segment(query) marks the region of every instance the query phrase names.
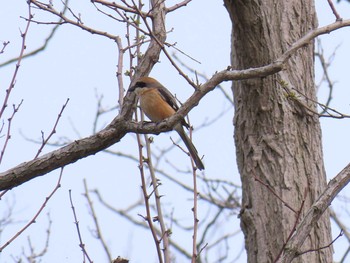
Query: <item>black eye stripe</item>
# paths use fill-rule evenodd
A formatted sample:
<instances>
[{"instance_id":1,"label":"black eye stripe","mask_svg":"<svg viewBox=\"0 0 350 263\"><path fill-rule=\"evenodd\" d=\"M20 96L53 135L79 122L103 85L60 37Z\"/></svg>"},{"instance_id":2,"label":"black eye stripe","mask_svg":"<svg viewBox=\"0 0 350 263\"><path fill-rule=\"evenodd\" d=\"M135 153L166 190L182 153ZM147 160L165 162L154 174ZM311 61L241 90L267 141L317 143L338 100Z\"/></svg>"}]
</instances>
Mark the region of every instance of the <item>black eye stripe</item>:
<instances>
[{"instance_id":1,"label":"black eye stripe","mask_svg":"<svg viewBox=\"0 0 350 263\"><path fill-rule=\"evenodd\" d=\"M141 88L143 88L147 86L148 85L144 82L142 81L138 81L140 82L137 82L135 86Z\"/></svg>"},{"instance_id":2,"label":"black eye stripe","mask_svg":"<svg viewBox=\"0 0 350 263\"><path fill-rule=\"evenodd\" d=\"M145 88L147 85L148 84L142 81L137 81L139 82L136 82L134 86L133 86L128 90L131 92L135 91L136 88Z\"/></svg>"}]
</instances>

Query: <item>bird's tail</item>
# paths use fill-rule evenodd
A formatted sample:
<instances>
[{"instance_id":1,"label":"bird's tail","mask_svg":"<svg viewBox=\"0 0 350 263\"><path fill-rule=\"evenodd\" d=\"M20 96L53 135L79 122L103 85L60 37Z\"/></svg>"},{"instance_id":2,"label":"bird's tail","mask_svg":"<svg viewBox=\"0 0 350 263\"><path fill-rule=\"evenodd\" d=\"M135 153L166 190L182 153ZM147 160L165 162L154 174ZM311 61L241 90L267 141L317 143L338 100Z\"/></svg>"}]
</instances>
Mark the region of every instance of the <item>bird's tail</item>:
<instances>
[{"instance_id":1,"label":"bird's tail","mask_svg":"<svg viewBox=\"0 0 350 263\"><path fill-rule=\"evenodd\" d=\"M201 159L198 155L198 154L197 150L188 136L185 132L182 126L183 125L177 125L176 124L175 129L178 133L185 144L188 150L196 165L199 170L203 170L205 169L204 164L203 164Z\"/></svg>"}]
</instances>

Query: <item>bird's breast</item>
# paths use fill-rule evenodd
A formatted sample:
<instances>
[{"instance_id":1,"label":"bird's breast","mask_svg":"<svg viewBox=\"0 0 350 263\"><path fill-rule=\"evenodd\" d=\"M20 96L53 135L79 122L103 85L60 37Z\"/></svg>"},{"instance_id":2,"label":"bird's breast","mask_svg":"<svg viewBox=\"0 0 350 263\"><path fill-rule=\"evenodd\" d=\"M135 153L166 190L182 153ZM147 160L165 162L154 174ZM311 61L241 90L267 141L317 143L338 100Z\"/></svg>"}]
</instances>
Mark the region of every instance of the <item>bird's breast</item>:
<instances>
[{"instance_id":1,"label":"bird's breast","mask_svg":"<svg viewBox=\"0 0 350 263\"><path fill-rule=\"evenodd\" d=\"M171 116L175 113L175 111L158 93L158 91L151 90L148 92L143 92L143 93L140 97L140 105L142 109L146 115L150 120L154 122L158 122L163 120Z\"/></svg>"}]
</instances>

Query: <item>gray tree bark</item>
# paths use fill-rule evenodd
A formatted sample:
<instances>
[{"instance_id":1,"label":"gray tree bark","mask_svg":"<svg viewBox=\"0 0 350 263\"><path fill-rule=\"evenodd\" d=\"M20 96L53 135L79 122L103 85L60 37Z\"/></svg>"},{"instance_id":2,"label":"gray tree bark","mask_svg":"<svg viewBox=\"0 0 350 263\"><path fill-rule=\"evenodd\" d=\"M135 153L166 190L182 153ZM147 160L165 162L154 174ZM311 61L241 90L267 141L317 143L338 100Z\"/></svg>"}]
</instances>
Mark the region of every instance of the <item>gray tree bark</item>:
<instances>
[{"instance_id":1,"label":"gray tree bark","mask_svg":"<svg viewBox=\"0 0 350 263\"><path fill-rule=\"evenodd\" d=\"M245 244L249 262L274 262L294 228L299 210L301 218L326 187L326 178L324 169L320 127L318 116L307 110L292 97L301 95L287 93L285 88L296 89L308 98L316 100L314 77L314 45L308 44L289 59L284 70L276 74L263 78L238 81L233 84L235 108L235 140L237 151L237 161L242 181L243 195L241 217L241 227L245 236ZM271 63L296 41L318 25L313 1L290 0L286 1L274 0L261 1L255 0L223 0L233 23L232 38L232 69L245 69L262 66ZM331 232L329 216L326 211L305 241L300 252L328 245L331 241ZM296 258L293 262L332 262L332 249L328 248L315 252L306 253ZM308 107L316 111L316 105L310 100L303 98ZM274 192L296 211L290 209L275 196Z\"/></svg>"}]
</instances>

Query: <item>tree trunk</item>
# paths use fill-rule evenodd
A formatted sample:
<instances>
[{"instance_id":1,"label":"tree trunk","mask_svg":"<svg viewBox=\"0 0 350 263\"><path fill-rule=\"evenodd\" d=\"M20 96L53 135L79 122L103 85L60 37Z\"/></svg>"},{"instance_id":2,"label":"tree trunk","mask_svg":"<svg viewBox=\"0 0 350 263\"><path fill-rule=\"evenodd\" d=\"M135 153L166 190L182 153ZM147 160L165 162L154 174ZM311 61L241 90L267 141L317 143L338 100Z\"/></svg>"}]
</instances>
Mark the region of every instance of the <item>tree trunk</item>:
<instances>
[{"instance_id":1,"label":"tree trunk","mask_svg":"<svg viewBox=\"0 0 350 263\"><path fill-rule=\"evenodd\" d=\"M305 200L300 219L326 186L326 179L323 161L320 124L317 115L310 113L287 94L283 87L294 88L311 99L316 100L314 80L314 46L311 42L290 58L284 71L265 78L240 81L233 84L235 108L235 140L237 152L237 161L242 181L243 195L241 217L241 227L245 236L245 244L249 262L274 262L296 223L296 218L302 204ZM223 0L233 23L232 40L232 65L234 69L244 69L266 65L272 62L297 40L318 25L313 1L290 0L286 1L276 0L259 1L255 0ZM300 252L328 245L331 241L331 231L328 213L325 213L304 243ZM296 258L293 262L332 262L332 249L328 248L315 252L310 252ZM296 211L294 212L282 203L273 193L274 192ZM309 107L316 111L316 105L306 99Z\"/></svg>"}]
</instances>

